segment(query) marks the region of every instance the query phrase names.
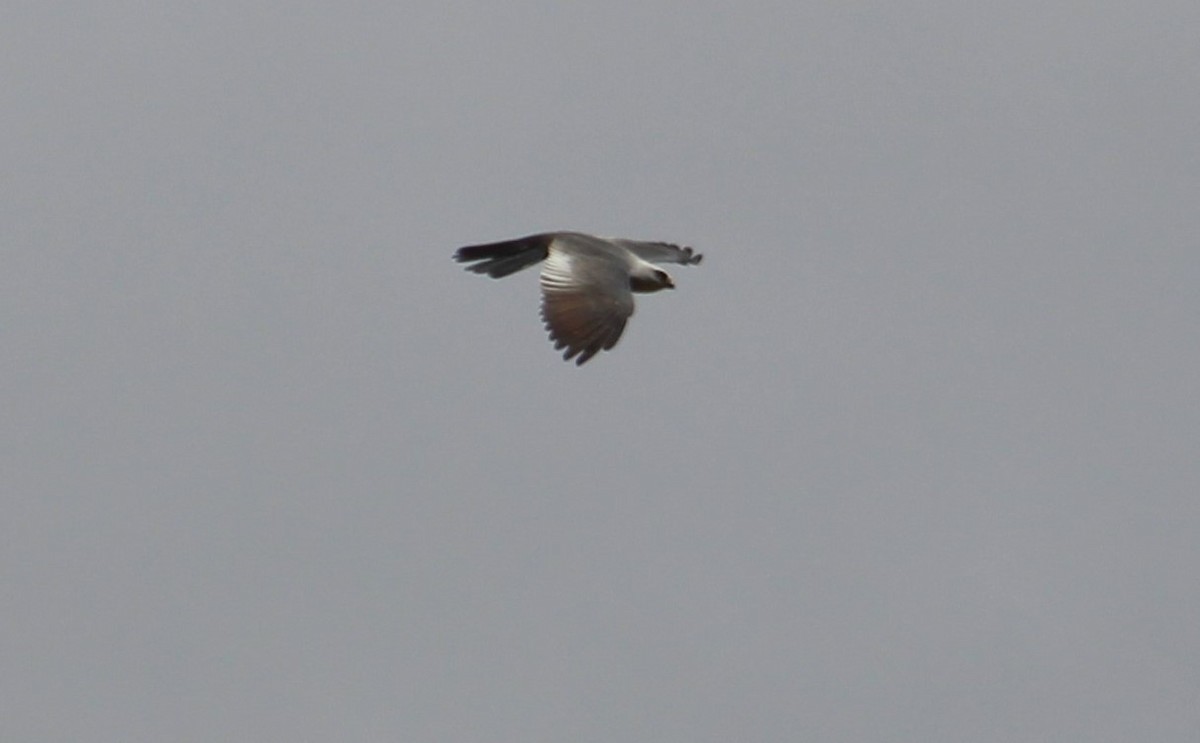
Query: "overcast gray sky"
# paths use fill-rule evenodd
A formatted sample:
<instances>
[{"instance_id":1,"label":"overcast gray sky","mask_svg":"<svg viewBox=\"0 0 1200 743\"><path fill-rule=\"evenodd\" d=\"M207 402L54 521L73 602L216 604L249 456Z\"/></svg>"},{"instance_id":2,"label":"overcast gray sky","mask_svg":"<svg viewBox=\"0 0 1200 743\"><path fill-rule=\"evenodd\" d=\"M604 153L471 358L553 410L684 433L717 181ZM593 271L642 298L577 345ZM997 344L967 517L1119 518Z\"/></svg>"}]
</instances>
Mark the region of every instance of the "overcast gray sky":
<instances>
[{"instance_id":1,"label":"overcast gray sky","mask_svg":"<svg viewBox=\"0 0 1200 743\"><path fill-rule=\"evenodd\" d=\"M0 18L2 448L0 738L6 741L1195 741L1200 734L1200 208L1200 4L1181 2L360 2L118 2L12 2ZM450 261L457 246L562 228L693 245L707 256L700 267L672 267L678 291L643 297L619 347L580 368L559 361L539 323L536 270L492 282Z\"/></svg>"}]
</instances>

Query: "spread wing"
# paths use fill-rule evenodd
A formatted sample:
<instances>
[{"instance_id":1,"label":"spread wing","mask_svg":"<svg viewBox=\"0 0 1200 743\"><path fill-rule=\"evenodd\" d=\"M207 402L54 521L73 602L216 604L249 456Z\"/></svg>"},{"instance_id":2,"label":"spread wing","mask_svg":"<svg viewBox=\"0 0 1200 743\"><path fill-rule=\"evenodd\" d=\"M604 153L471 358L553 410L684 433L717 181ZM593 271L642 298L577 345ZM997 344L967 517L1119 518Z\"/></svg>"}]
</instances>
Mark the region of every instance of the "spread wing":
<instances>
[{"instance_id":1,"label":"spread wing","mask_svg":"<svg viewBox=\"0 0 1200 743\"><path fill-rule=\"evenodd\" d=\"M695 253L691 247L684 247L674 244L659 242L651 242L619 239L611 241L631 251L640 258L651 263L675 263L687 265L700 263L704 255Z\"/></svg>"},{"instance_id":2,"label":"spread wing","mask_svg":"<svg viewBox=\"0 0 1200 743\"><path fill-rule=\"evenodd\" d=\"M577 356L576 364L581 365L600 351L610 349L617 343L634 308L628 270L622 261L600 255L574 253L551 248L540 278L543 297L541 314L556 349L565 349L563 359L569 360Z\"/></svg>"}]
</instances>

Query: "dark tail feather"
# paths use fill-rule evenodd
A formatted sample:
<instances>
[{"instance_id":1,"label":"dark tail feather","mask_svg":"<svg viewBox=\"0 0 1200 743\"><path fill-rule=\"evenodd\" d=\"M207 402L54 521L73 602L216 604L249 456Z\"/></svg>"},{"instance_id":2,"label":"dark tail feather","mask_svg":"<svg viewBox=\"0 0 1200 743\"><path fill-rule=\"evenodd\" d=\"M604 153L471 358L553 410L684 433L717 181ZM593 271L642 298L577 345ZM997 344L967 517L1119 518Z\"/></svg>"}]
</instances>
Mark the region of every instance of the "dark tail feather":
<instances>
[{"instance_id":1,"label":"dark tail feather","mask_svg":"<svg viewBox=\"0 0 1200 743\"><path fill-rule=\"evenodd\" d=\"M454 257L458 262L471 263L465 269L478 273L485 274L493 278L500 278L542 261L547 257L552 236L541 234L508 241L464 247L457 250Z\"/></svg>"}]
</instances>

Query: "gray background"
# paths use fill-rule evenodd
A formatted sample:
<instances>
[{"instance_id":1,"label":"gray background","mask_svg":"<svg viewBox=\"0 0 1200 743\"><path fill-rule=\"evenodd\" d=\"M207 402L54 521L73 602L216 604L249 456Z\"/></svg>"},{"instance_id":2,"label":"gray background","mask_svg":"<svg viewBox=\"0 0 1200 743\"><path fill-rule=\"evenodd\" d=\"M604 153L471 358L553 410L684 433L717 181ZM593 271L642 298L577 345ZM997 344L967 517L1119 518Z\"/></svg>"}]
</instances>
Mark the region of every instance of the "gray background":
<instances>
[{"instance_id":1,"label":"gray background","mask_svg":"<svg viewBox=\"0 0 1200 743\"><path fill-rule=\"evenodd\" d=\"M474 2L9 3L1 19L0 304L3 500L0 738L6 741L400 740L405 741L1197 741L1200 732L1200 408L1197 286L1200 280L1200 5L1188 2ZM449 259L456 246L560 228L692 244L708 255L701 267L672 267L678 291L644 298L619 347L579 369L558 360L537 319L536 271L495 282L464 272Z\"/></svg>"}]
</instances>

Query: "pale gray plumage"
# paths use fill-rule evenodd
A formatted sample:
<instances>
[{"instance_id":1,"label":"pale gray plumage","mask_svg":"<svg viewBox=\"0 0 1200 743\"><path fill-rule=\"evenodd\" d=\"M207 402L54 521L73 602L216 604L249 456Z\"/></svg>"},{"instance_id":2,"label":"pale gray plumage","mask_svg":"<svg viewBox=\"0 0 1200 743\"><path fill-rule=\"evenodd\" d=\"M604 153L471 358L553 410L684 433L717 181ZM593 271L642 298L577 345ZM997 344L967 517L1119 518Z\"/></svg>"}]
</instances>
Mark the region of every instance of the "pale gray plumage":
<instances>
[{"instance_id":1,"label":"pale gray plumage","mask_svg":"<svg viewBox=\"0 0 1200 743\"><path fill-rule=\"evenodd\" d=\"M553 232L537 234L508 241L463 247L455 253L455 260L469 264L467 270L499 278L545 260L540 279L542 294L542 316L556 349L564 350L563 359L576 358L576 364L581 365L602 350L609 350L617 343L634 308L633 292L646 293L674 287L670 277L654 263L698 264L703 257L689 248L667 243L598 237L576 232Z\"/></svg>"}]
</instances>

